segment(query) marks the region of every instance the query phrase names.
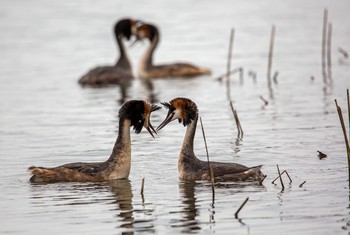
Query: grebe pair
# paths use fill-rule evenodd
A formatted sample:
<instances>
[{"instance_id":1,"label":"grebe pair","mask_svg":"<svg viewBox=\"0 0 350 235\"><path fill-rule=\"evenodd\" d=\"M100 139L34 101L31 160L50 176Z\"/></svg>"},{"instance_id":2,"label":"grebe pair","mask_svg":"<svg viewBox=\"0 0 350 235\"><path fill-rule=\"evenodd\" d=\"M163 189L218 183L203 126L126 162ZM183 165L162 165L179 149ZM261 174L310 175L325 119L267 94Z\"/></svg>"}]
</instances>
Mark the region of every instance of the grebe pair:
<instances>
[{"instance_id":1,"label":"grebe pair","mask_svg":"<svg viewBox=\"0 0 350 235\"><path fill-rule=\"evenodd\" d=\"M133 79L132 67L129 59L127 53L123 40L124 38L130 40L131 36L136 34L136 27L137 21L132 19L122 19L115 24L114 28L114 32L118 47L120 56L115 65L107 66L99 66L90 70L84 75L80 78L78 82L82 85L97 86L103 86L107 85L114 84L122 85L129 82Z\"/></svg>"},{"instance_id":2,"label":"grebe pair","mask_svg":"<svg viewBox=\"0 0 350 235\"><path fill-rule=\"evenodd\" d=\"M141 78L191 77L201 75L210 74L210 70L206 68L202 68L186 63L178 63L159 65L153 65L153 55L159 41L159 32L156 26L131 19L122 19L115 24L114 29L115 37L118 45L120 56L115 65L111 66L99 66L90 70L78 80L81 85L100 86L115 84L122 85L131 81L134 77L132 72L132 68L123 40L125 38L130 41L131 36L137 37L136 41L141 40L146 38L150 40L150 45L141 60L139 70L139 74Z\"/></svg>"},{"instance_id":3,"label":"grebe pair","mask_svg":"<svg viewBox=\"0 0 350 235\"><path fill-rule=\"evenodd\" d=\"M160 107L146 103L145 101L137 101L133 100L125 103L121 108L119 112L120 117L118 138L115 144L111 155L107 161L95 163L72 163L53 168L34 167L30 167L29 170L33 175L29 181L34 182L85 181L102 181L126 178L129 176L131 164L131 154L130 127L134 127L135 133L139 133L144 126L151 135L156 132L152 126L150 120L151 112L158 110ZM192 101L186 98L176 98L167 103L162 103L169 111L164 121L158 126L157 132L173 120L178 120L184 124L187 128L180 153L178 164L179 178L183 180L210 180L209 168L207 162L199 160L195 155L193 149L193 145L198 117L198 110L196 104ZM263 175L260 170L261 166L253 167L247 167L243 165L234 163L210 162L214 172L214 179L217 181L257 181L262 179Z\"/></svg>"}]
</instances>

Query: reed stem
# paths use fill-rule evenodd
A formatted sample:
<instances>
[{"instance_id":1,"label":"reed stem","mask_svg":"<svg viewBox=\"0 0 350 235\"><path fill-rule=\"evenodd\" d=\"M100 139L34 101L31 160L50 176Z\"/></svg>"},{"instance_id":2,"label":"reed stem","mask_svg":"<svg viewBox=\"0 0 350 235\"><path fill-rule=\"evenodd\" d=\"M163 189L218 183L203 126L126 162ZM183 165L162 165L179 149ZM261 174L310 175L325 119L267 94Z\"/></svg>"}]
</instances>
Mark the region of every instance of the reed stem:
<instances>
[{"instance_id":1,"label":"reed stem","mask_svg":"<svg viewBox=\"0 0 350 235\"><path fill-rule=\"evenodd\" d=\"M332 61L331 57L332 51L331 53L332 48L331 44L332 40L332 25L330 22L328 25L328 29L327 46L327 76L331 84L332 82Z\"/></svg>"},{"instance_id":2,"label":"reed stem","mask_svg":"<svg viewBox=\"0 0 350 235\"><path fill-rule=\"evenodd\" d=\"M237 219L238 218L238 214L247 202L249 199L249 198L248 196L238 209L235 214L235 218Z\"/></svg>"},{"instance_id":3,"label":"reed stem","mask_svg":"<svg viewBox=\"0 0 350 235\"><path fill-rule=\"evenodd\" d=\"M299 186L299 187L303 187L303 186L306 182L307 181L303 181Z\"/></svg>"},{"instance_id":4,"label":"reed stem","mask_svg":"<svg viewBox=\"0 0 350 235\"><path fill-rule=\"evenodd\" d=\"M281 192L282 191L284 191L284 186L280 171L278 164L277 163L277 168L280 180L282 188Z\"/></svg>"},{"instance_id":5,"label":"reed stem","mask_svg":"<svg viewBox=\"0 0 350 235\"><path fill-rule=\"evenodd\" d=\"M268 72L267 74L268 78L268 82L271 83L271 73L273 57L274 42L275 34L275 27L273 24L272 26L270 40L269 52L268 63Z\"/></svg>"},{"instance_id":6,"label":"reed stem","mask_svg":"<svg viewBox=\"0 0 350 235\"><path fill-rule=\"evenodd\" d=\"M344 137L344 142L345 140L347 154L348 162L348 166L349 184L349 188L350 186L350 150L349 143L346 131L345 124L342 113L342 111L339 105L338 104L336 99L335 98L335 103L336 105L339 118L343 133ZM348 99L348 108L349 106L349 98ZM350 112L350 109L347 111ZM348 95L346 96L349 97Z\"/></svg>"},{"instance_id":7,"label":"reed stem","mask_svg":"<svg viewBox=\"0 0 350 235\"><path fill-rule=\"evenodd\" d=\"M328 15L328 11L325 7L324 11L323 22L322 40L322 70L323 80L325 84L327 84L327 80L326 63L326 37L327 33Z\"/></svg>"},{"instance_id":8,"label":"reed stem","mask_svg":"<svg viewBox=\"0 0 350 235\"><path fill-rule=\"evenodd\" d=\"M143 197L144 190L144 186L145 178L142 179L141 188L141 194Z\"/></svg>"},{"instance_id":9,"label":"reed stem","mask_svg":"<svg viewBox=\"0 0 350 235\"><path fill-rule=\"evenodd\" d=\"M231 29L230 38L228 52L227 67L227 71L226 78L227 78L226 82L227 92L227 96L228 100L231 100L230 82L230 71L231 67L232 53L233 49L234 35L234 28Z\"/></svg>"},{"instance_id":10,"label":"reed stem","mask_svg":"<svg viewBox=\"0 0 350 235\"><path fill-rule=\"evenodd\" d=\"M209 155L207 145L204 129L201 117L200 116L200 120L202 132L205 145L206 152L208 165L209 172L210 176L210 180L212 185L212 188L213 198L215 193L214 186L214 173L211 165L209 159Z\"/></svg>"}]
</instances>

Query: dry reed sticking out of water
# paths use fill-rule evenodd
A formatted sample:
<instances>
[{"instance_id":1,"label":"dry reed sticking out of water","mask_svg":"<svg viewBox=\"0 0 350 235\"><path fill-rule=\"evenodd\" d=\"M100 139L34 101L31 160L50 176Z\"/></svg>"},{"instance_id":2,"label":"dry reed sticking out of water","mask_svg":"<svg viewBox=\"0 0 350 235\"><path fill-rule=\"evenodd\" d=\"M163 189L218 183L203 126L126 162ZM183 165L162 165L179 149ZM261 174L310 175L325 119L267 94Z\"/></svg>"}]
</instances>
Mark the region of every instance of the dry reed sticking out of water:
<instances>
[{"instance_id":1,"label":"dry reed sticking out of water","mask_svg":"<svg viewBox=\"0 0 350 235\"><path fill-rule=\"evenodd\" d=\"M325 7L324 11L323 20L322 41L322 72L324 83L327 84L327 80L326 65L326 41L327 33L328 11Z\"/></svg>"},{"instance_id":2,"label":"dry reed sticking out of water","mask_svg":"<svg viewBox=\"0 0 350 235\"><path fill-rule=\"evenodd\" d=\"M266 179L267 175L263 175L265 176L259 181L259 185L262 185L263 181Z\"/></svg>"},{"instance_id":3,"label":"dry reed sticking out of water","mask_svg":"<svg viewBox=\"0 0 350 235\"><path fill-rule=\"evenodd\" d=\"M278 164L277 165L278 174L279 176L282 188L282 190L280 191L284 191L284 186L280 171Z\"/></svg>"},{"instance_id":4,"label":"dry reed sticking out of water","mask_svg":"<svg viewBox=\"0 0 350 235\"><path fill-rule=\"evenodd\" d=\"M209 159L209 155L207 145L204 129L201 117L200 116L200 120L202 132L205 145L207 157L208 166L209 170L210 178L212 186L212 190L213 200L214 201L215 194L214 183L214 174L213 169L210 163Z\"/></svg>"},{"instance_id":5,"label":"dry reed sticking out of water","mask_svg":"<svg viewBox=\"0 0 350 235\"><path fill-rule=\"evenodd\" d=\"M226 82L227 92L227 96L228 100L231 100L230 82L230 72L232 56L233 45L234 37L234 30L233 28L231 29L230 38L228 52L227 67Z\"/></svg>"},{"instance_id":6,"label":"dry reed sticking out of water","mask_svg":"<svg viewBox=\"0 0 350 235\"><path fill-rule=\"evenodd\" d=\"M348 165L349 183L349 187L350 185L350 147L348 137L346 131L345 123L343 117L341 108L338 104L336 99L335 98L335 102L339 118L343 133L344 137L344 142L345 140L347 155L348 161ZM347 88L347 100L349 124L350 125L350 104L349 91ZM349 136L350 134L350 127L349 128Z\"/></svg>"},{"instance_id":7,"label":"dry reed sticking out of water","mask_svg":"<svg viewBox=\"0 0 350 235\"><path fill-rule=\"evenodd\" d=\"M320 160L327 157L327 155L322 152L317 150L318 154L319 152L318 156Z\"/></svg>"},{"instance_id":8,"label":"dry reed sticking out of water","mask_svg":"<svg viewBox=\"0 0 350 235\"><path fill-rule=\"evenodd\" d=\"M349 56L347 52L347 51L340 47L338 47L339 54L340 52L343 56L343 57L347 59Z\"/></svg>"},{"instance_id":9,"label":"dry reed sticking out of water","mask_svg":"<svg viewBox=\"0 0 350 235\"><path fill-rule=\"evenodd\" d=\"M332 32L332 25L330 22L328 25L327 48L327 76L330 82L331 84L332 82L332 65L331 52Z\"/></svg>"},{"instance_id":10,"label":"dry reed sticking out of water","mask_svg":"<svg viewBox=\"0 0 350 235\"><path fill-rule=\"evenodd\" d=\"M303 186L306 182L307 181L303 181L299 186L300 188L303 187Z\"/></svg>"},{"instance_id":11,"label":"dry reed sticking out of water","mask_svg":"<svg viewBox=\"0 0 350 235\"><path fill-rule=\"evenodd\" d=\"M280 178L280 177L281 175L282 176L285 172L288 177L290 182L288 183L292 183L292 180L290 176L286 170L284 170L281 172L280 176L279 176L276 177L272 182L273 185L275 181L279 178Z\"/></svg>"},{"instance_id":12,"label":"dry reed sticking out of water","mask_svg":"<svg viewBox=\"0 0 350 235\"><path fill-rule=\"evenodd\" d=\"M249 198L248 196L238 209L235 214L235 217L237 220L238 216L238 215L241 210L247 202L249 199Z\"/></svg>"},{"instance_id":13,"label":"dry reed sticking out of water","mask_svg":"<svg viewBox=\"0 0 350 235\"><path fill-rule=\"evenodd\" d=\"M236 73L239 73L240 79L241 81L243 78L243 67L237 67L233 69L227 73L227 72L223 74L222 74L215 79L216 80L221 81L225 78L230 79L230 75L232 75Z\"/></svg>"},{"instance_id":14,"label":"dry reed sticking out of water","mask_svg":"<svg viewBox=\"0 0 350 235\"><path fill-rule=\"evenodd\" d=\"M244 137L243 136L243 130L240 123L237 112L234 108L232 102L233 101L230 101L230 105L232 112L233 113L237 128L238 134L236 135L240 138Z\"/></svg>"},{"instance_id":15,"label":"dry reed sticking out of water","mask_svg":"<svg viewBox=\"0 0 350 235\"><path fill-rule=\"evenodd\" d=\"M144 189L144 184L145 178L143 178L141 184L141 194L143 197Z\"/></svg>"},{"instance_id":16,"label":"dry reed sticking out of water","mask_svg":"<svg viewBox=\"0 0 350 235\"><path fill-rule=\"evenodd\" d=\"M268 69L267 71L268 83L271 84L271 73L273 57L274 42L275 34L275 25L272 25L270 41L269 51L268 62ZM277 83L277 76L278 72L276 72L274 76L274 82Z\"/></svg>"},{"instance_id":17,"label":"dry reed sticking out of water","mask_svg":"<svg viewBox=\"0 0 350 235\"><path fill-rule=\"evenodd\" d=\"M268 101L262 96L259 96L260 99L264 102L264 106L267 106L268 105Z\"/></svg>"}]
</instances>

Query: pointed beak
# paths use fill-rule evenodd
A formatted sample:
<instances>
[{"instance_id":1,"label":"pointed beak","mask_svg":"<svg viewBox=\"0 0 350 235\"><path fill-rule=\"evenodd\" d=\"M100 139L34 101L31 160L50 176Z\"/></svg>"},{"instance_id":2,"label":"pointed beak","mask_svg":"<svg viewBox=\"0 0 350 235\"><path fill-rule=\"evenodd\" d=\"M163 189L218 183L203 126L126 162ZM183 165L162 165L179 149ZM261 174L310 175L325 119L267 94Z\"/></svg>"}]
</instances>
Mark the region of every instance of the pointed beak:
<instances>
[{"instance_id":1,"label":"pointed beak","mask_svg":"<svg viewBox=\"0 0 350 235\"><path fill-rule=\"evenodd\" d=\"M146 128L149 133L150 133L153 138L155 138L154 135L155 134L157 134L156 130L155 130L151 124L152 123L148 123L148 126ZM153 130L154 134L152 132Z\"/></svg>"},{"instance_id":2,"label":"pointed beak","mask_svg":"<svg viewBox=\"0 0 350 235\"><path fill-rule=\"evenodd\" d=\"M144 43L144 41L137 35L136 34L135 40L132 42L131 43L129 46L129 48L131 48L135 46L138 42L140 42Z\"/></svg>"},{"instance_id":3,"label":"pointed beak","mask_svg":"<svg viewBox=\"0 0 350 235\"><path fill-rule=\"evenodd\" d=\"M172 121L174 114L175 113L170 113L162 123L157 127L157 131L161 130L162 128L166 126L166 125Z\"/></svg>"}]
</instances>

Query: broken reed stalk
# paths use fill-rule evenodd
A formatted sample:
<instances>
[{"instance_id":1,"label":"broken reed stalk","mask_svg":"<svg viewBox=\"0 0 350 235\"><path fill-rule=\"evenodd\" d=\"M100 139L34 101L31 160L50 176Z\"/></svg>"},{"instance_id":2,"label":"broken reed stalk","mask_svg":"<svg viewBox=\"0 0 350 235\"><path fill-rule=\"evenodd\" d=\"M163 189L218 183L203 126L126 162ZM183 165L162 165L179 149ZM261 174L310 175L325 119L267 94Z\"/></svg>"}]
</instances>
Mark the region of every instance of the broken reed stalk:
<instances>
[{"instance_id":1,"label":"broken reed stalk","mask_svg":"<svg viewBox=\"0 0 350 235\"><path fill-rule=\"evenodd\" d=\"M268 101L262 96L259 96L259 98L263 101L265 106L268 105Z\"/></svg>"},{"instance_id":2,"label":"broken reed stalk","mask_svg":"<svg viewBox=\"0 0 350 235\"><path fill-rule=\"evenodd\" d=\"M346 97L348 101L348 111L349 125L349 138L350 136L350 100L349 93L349 89L346 89Z\"/></svg>"},{"instance_id":3,"label":"broken reed stalk","mask_svg":"<svg viewBox=\"0 0 350 235\"><path fill-rule=\"evenodd\" d=\"M209 155L207 145L204 129L201 117L200 116L200 120L202 132L205 145L207 157L208 166L210 177L210 181L211 179L213 198L214 198L215 191L214 188L214 173L211 165L209 159Z\"/></svg>"},{"instance_id":4,"label":"broken reed stalk","mask_svg":"<svg viewBox=\"0 0 350 235\"><path fill-rule=\"evenodd\" d=\"M259 181L259 185L262 185L262 182L266 179L267 175L263 175L265 176Z\"/></svg>"},{"instance_id":5,"label":"broken reed stalk","mask_svg":"<svg viewBox=\"0 0 350 235\"><path fill-rule=\"evenodd\" d=\"M324 11L323 22L322 40L322 70L323 80L325 84L327 84L327 80L326 65L326 37L327 33L328 15L328 11L325 7Z\"/></svg>"},{"instance_id":6,"label":"broken reed stalk","mask_svg":"<svg viewBox=\"0 0 350 235\"><path fill-rule=\"evenodd\" d=\"M238 132L237 136L239 137L243 137L243 130L240 123L236 110L234 109L232 101L230 101L230 105L232 113L233 113L236 124L237 130Z\"/></svg>"},{"instance_id":7,"label":"broken reed stalk","mask_svg":"<svg viewBox=\"0 0 350 235\"><path fill-rule=\"evenodd\" d=\"M346 131L344 120L342 115L342 111L339 105L338 104L336 99L335 98L335 102L337 109L337 110L341 125L343 131L344 139L346 146L348 162L348 167L349 183L349 187L350 185L350 150L349 143ZM348 100L348 105L349 103L349 98ZM347 97L349 97L348 94ZM350 112L350 110L347 111ZM347 91L348 93L348 90Z\"/></svg>"},{"instance_id":8,"label":"broken reed stalk","mask_svg":"<svg viewBox=\"0 0 350 235\"><path fill-rule=\"evenodd\" d=\"M220 81L226 77L230 78L228 76L232 75L239 72L240 73L240 77L244 75L241 75L242 72L243 74L243 68L241 67L237 67L233 69L227 73L226 71L226 73L221 75L216 78L216 80L219 80Z\"/></svg>"},{"instance_id":9,"label":"broken reed stalk","mask_svg":"<svg viewBox=\"0 0 350 235\"><path fill-rule=\"evenodd\" d=\"M141 188L141 194L143 197L144 188L144 184L145 178L142 179Z\"/></svg>"},{"instance_id":10,"label":"broken reed stalk","mask_svg":"<svg viewBox=\"0 0 350 235\"><path fill-rule=\"evenodd\" d=\"M232 56L233 45L234 37L234 30L233 28L231 29L230 38L228 51L227 68L226 80L227 92L227 96L228 100L231 100L230 82L230 72Z\"/></svg>"},{"instance_id":11,"label":"broken reed stalk","mask_svg":"<svg viewBox=\"0 0 350 235\"><path fill-rule=\"evenodd\" d=\"M284 186L280 171L278 164L277 163L277 168L280 180L282 188L281 192L282 191L284 191Z\"/></svg>"},{"instance_id":12,"label":"broken reed stalk","mask_svg":"<svg viewBox=\"0 0 350 235\"><path fill-rule=\"evenodd\" d=\"M268 73L267 71L268 81L270 85L271 83L271 71L272 67L273 53L274 43L275 31L275 27L276 26L272 25L270 41L269 51L268 64Z\"/></svg>"},{"instance_id":13,"label":"broken reed stalk","mask_svg":"<svg viewBox=\"0 0 350 235\"><path fill-rule=\"evenodd\" d=\"M248 196L238 209L235 214L235 218L237 219L238 218L238 214L247 202L249 199L249 198Z\"/></svg>"},{"instance_id":14,"label":"broken reed stalk","mask_svg":"<svg viewBox=\"0 0 350 235\"><path fill-rule=\"evenodd\" d=\"M281 172L281 176L285 173L286 173L290 181L289 183L292 183L292 179L291 178L286 170L284 170ZM277 176L272 182L273 185L275 181L279 178L281 177L279 176Z\"/></svg>"},{"instance_id":15,"label":"broken reed stalk","mask_svg":"<svg viewBox=\"0 0 350 235\"><path fill-rule=\"evenodd\" d=\"M303 186L306 182L307 181L303 181L299 186L299 187L303 187Z\"/></svg>"},{"instance_id":16,"label":"broken reed stalk","mask_svg":"<svg viewBox=\"0 0 350 235\"><path fill-rule=\"evenodd\" d=\"M331 52L332 46L331 48L332 36L332 25L330 22L328 25L328 29L327 46L327 76L330 82L331 84L332 82L332 68Z\"/></svg>"}]
</instances>

